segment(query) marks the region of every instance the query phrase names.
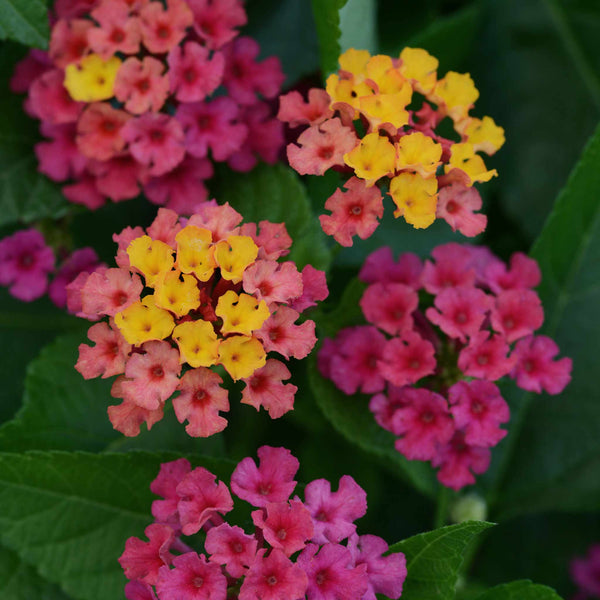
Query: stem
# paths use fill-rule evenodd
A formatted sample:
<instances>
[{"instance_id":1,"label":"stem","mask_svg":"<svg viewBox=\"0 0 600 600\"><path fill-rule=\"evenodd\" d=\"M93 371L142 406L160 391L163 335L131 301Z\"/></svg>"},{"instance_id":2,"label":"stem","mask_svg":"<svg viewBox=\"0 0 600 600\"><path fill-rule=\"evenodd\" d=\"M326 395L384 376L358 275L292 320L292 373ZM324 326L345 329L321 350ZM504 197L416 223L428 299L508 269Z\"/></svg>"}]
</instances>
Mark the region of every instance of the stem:
<instances>
[{"instance_id":1,"label":"stem","mask_svg":"<svg viewBox=\"0 0 600 600\"><path fill-rule=\"evenodd\" d=\"M437 504L435 516L434 521L434 528L436 529L441 527L445 525L447 520L448 505L449 495L449 490L445 486L441 485L438 492Z\"/></svg>"},{"instance_id":2,"label":"stem","mask_svg":"<svg viewBox=\"0 0 600 600\"><path fill-rule=\"evenodd\" d=\"M596 107L600 109L600 79L594 68L591 64L573 30L563 7L557 0L544 0L547 9L550 14L558 33L570 56L577 70L588 90Z\"/></svg>"}]
</instances>

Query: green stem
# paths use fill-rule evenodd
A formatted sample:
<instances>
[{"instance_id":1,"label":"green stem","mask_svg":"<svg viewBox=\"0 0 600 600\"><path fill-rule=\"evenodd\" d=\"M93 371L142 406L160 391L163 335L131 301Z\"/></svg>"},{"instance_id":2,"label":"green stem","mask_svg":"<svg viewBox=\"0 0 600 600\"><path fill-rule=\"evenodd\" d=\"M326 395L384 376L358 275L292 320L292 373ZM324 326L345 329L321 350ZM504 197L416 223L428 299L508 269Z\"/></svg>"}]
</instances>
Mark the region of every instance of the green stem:
<instances>
[{"instance_id":1,"label":"green stem","mask_svg":"<svg viewBox=\"0 0 600 600\"><path fill-rule=\"evenodd\" d=\"M438 493L437 504L436 511L434 519L434 528L436 529L441 527L445 525L447 521L448 506L449 500L449 489L442 485L440 485Z\"/></svg>"},{"instance_id":2,"label":"green stem","mask_svg":"<svg viewBox=\"0 0 600 600\"><path fill-rule=\"evenodd\" d=\"M593 66L590 62L574 32L563 7L558 0L544 0L547 9L550 14L558 33L570 56L579 74L583 80L597 108L600 109L600 79Z\"/></svg>"}]
</instances>

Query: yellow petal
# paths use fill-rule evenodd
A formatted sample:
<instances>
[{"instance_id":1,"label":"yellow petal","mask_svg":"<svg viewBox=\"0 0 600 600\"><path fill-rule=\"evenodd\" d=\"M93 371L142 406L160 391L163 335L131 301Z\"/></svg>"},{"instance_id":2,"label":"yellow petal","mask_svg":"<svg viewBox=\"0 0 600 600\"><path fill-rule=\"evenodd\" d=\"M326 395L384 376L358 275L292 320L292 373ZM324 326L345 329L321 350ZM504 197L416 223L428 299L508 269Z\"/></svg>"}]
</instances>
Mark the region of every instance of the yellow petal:
<instances>
[{"instance_id":1,"label":"yellow petal","mask_svg":"<svg viewBox=\"0 0 600 600\"><path fill-rule=\"evenodd\" d=\"M266 354L260 341L254 337L235 335L222 341L219 347L219 363L223 365L233 379L236 380L249 377L258 369L265 365L266 361Z\"/></svg>"},{"instance_id":2,"label":"yellow petal","mask_svg":"<svg viewBox=\"0 0 600 600\"><path fill-rule=\"evenodd\" d=\"M177 342L182 360L186 362L194 368L201 367L209 367L216 364L218 359L220 341L217 336L211 323L203 320L189 321L179 324L174 328L172 337Z\"/></svg>"}]
</instances>

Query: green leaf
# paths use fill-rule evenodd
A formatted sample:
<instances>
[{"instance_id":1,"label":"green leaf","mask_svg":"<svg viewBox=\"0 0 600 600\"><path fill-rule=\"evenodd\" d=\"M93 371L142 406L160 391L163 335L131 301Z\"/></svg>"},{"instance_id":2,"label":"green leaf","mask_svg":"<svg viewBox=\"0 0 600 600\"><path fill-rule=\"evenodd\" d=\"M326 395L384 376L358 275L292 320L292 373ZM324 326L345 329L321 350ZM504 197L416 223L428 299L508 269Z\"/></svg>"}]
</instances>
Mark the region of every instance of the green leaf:
<instances>
[{"instance_id":1,"label":"green leaf","mask_svg":"<svg viewBox=\"0 0 600 600\"><path fill-rule=\"evenodd\" d=\"M597 341L600 337L600 320L597 313L600 300L600 205L597 200L600 195L600 127L595 133L557 201L554 209L531 254L539 261L543 276L539 291L545 311L546 320L543 333L557 340L562 355L573 358L573 379L562 394L554 396L519 393L517 402L522 408L507 438L507 452L496 488L500 493L498 509L502 515L546 509L574 510L597 509L600 505L600 438L597 431L600 409L598 402L597 363ZM523 423L522 432L517 429Z\"/></svg>"},{"instance_id":2,"label":"green leaf","mask_svg":"<svg viewBox=\"0 0 600 600\"><path fill-rule=\"evenodd\" d=\"M340 22L340 9L345 5L348 0L311 0L316 28L319 41L322 72L325 78L329 73L337 70L338 66L338 59L341 52L340 37L341 37Z\"/></svg>"},{"instance_id":3,"label":"green leaf","mask_svg":"<svg viewBox=\"0 0 600 600\"><path fill-rule=\"evenodd\" d=\"M0 537L3 544L15 552L26 563L35 567L44 578L59 585L66 593L79 600L112 600L123 597L123 588L126 581L117 560L123 551L127 537L143 535L143 531L152 521L150 509L153 498L148 485L157 475L161 462L172 460L178 456L137 452L122 454L95 454L54 452L31 452L24 454L0 453ZM228 481L233 465L227 462L203 458L195 461L215 473L218 478Z\"/></svg>"},{"instance_id":4,"label":"green leaf","mask_svg":"<svg viewBox=\"0 0 600 600\"><path fill-rule=\"evenodd\" d=\"M35 599L52 600L69 600L59 587L43 579L33 568L22 561L17 554L12 551L0 546L0 594L4 600L31 600Z\"/></svg>"},{"instance_id":5,"label":"green leaf","mask_svg":"<svg viewBox=\"0 0 600 600\"><path fill-rule=\"evenodd\" d=\"M201 452L207 455L222 454L223 439L217 435L207 439L192 438L184 431L184 425L177 421L170 403L166 406L164 418L149 431L143 427L138 437L127 438L112 428L106 411L108 406L121 402L110 397L110 389L114 378L86 380L74 369L78 356L79 343L90 343L84 331L60 337L46 348L28 367L23 406L16 418L0 427L0 450L12 451L33 450L84 450L97 452L106 450L153 449Z\"/></svg>"},{"instance_id":6,"label":"green leaf","mask_svg":"<svg viewBox=\"0 0 600 600\"><path fill-rule=\"evenodd\" d=\"M542 585L535 584L530 581L522 580L496 586L477 597L477 600L561 600L558 595L552 588Z\"/></svg>"},{"instance_id":7,"label":"green leaf","mask_svg":"<svg viewBox=\"0 0 600 600\"><path fill-rule=\"evenodd\" d=\"M3 117L0 121L0 226L18 222L29 222L46 217L57 218L66 214L71 210L71 205L66 201L57 185L37 171L37 159L33 150L34 144L40 139L37 130L37 122L24 114L22 109L23 97L5 91L0 97L0 113ZM13 45L4 43L0 48L0 87L4 90L8 90L8 83L15 63L23 52ZM30 0L23 0L24 5Z\"/></svg>"},{"instance_id":8,"label":"green leaf","mask_svg":"<svg viewBox=\"0 0 600 600\"><path fill-rule=\"evenodd\" d=\"M47 48L49 36L48 10L46 2L42 0L0 0L0 39L12 39L28 46L35 46L41 48Z\"/></svg>"},{"instance_id":9,"label":"green leaf","mask_svg":"<svg viewBox=\"0 0 600 600\"><path fill-rule=\"evenodd\" d=\"M299 269L309 263L319 269L327 269L330 261L330 253L326 244L325 235L322 231L317 217L312 213L309 200L305 188L294 171L281 165L270 166L260 165L248 174L221 176L212 189L216 189L215 195L221 203L228 202L244 216L245 222L258 222L262 219L277 223L285 222L287 230L293 241L291 251L287 258L296 262Z\"/></svg>"},{"instance_id":10,"label":"green leaf","mask_svg":"<svg viewBox=\"0 0 600 600\"><path fill-rule=\"evenodd\" d=\"M425 598L434 598L438 600L451 600L454 596L459 569L463 561L464 554L473 538L494 524L481 521L467 521L460 524L444 527L414 536L391 546L390 552L403 552L406 557L408 574L404 584L402 596L402 600L421 600Z\"/></svg>"}]
</instances>

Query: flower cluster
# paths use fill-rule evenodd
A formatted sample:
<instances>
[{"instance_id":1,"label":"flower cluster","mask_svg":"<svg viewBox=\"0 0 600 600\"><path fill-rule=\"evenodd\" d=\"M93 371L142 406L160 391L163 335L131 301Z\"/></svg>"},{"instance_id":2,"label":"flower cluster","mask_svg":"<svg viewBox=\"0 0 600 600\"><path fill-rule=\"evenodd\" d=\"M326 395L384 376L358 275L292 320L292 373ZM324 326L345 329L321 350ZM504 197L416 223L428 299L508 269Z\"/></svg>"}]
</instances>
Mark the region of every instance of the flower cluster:
<instances>
[{"instance_id":1,"label":"flower cluster","mask_svg":"<svg viewBox=\"0 0 600 600\"><path fill-rule=\"evenodd\" d=\"M284 363L266 354L273 351L286 358L305 358L316 343L314 321L296 324L301 312L328 296L325 274L308 265L300 273L292 261L277 262L288 251L292 241L283 225L264 221L240 225L242 216L229 206L207 201L189 220L179 218L175 212L162 208L146 232L140 227L128 228L112 237L119 245L116 261L119 267L80 276L68 288L71 309L87 319L109 318L92 326L87 334L96 346L81 345L76 369L86 378L117 376L110 394L124 402L107 410L114 428L129 436L136 436L144 420L149 427L162 418L164 404L177 390L179 394L173 401L175 414L191 436L207 437L224 429L228 421L218 413L230 410L227 391L221 387L222 377L210 368L220 364L234 380L243 380L242 403L267 410L274 419L292 409L296 386L282 383L291 376Z\"/></svg>"},{"instance_id":2,"label":"flower cluster","mask_svg":"<svg viewBox=\"0 0 600 600\"><path fill-rule=\"evenodd\" d=\"M499 426L509 420L509 408L494 382L505 376L512 377L520 388L533 392L559 394L570 380L571 362L570 358L554 359L560 350L551 338L533 333L543 324L544 316L540 300L533 288L539 284L541 276L537 262L521 253L514 253L508 266L485 248L449 243L432 250L433 260L422 262L415 254L405 253L395 262L389 248L381 248L368 257L358 276L368 285L360 301L362 312L370 325L352 327L341 330L335 340L326 340L319 353L320 372L346 394L362 393L371 394L370 408L378 424L396 435L395 448L410 460L425 460L440 468L438 478L444 485L456 489L475 482L474 473L480 474L488 468L491 450L507 433Z\"/></svg>"},{"instance_id":3,"label":"flower cluster","mask_svg":"<svg viewBox=\"0 0 600 600\"><path fill-rule=\"evenodd\" d=\"M589 598L600 598L600 544L595 544L589 547L587 556L574 558L571 562L570 567L571 576L577 587L578 591L572 600L586 600Z\"/></svg>"},{"instance_id":4,"label":"flower cluster","mask_svg":"<svg viewBox=\"0 0 600 600\"><path fill-rule=\"evenodd\" d=\"M82 273L90 273L102 267L95 251L89 247L78 249L62 258L59 268L55 267L55 255L53 249L47 245L43 235L37 229L32 228L19 231L0 240L0 285L9 286L9 293L18 299L29 302L39 298L47 292L52 302L61 309L67 305L67 286ZM52 282L48 280L52 274Z\"/></svg>"},{"instance_id":5,"label":"flower cluster","mask_svg":"<svg viewBox=\"0 0 600 600\"><path fill-rule=\"evenodd\" d=\"M319 217L323 230L345 246L352 246L354 234L365 240L375 231L384 212L382 193L387 190L396 207L394 217L402 216L416 228L427 228L437 217L446 220L451 227L467 236L474 236L486 229L487 217L475 212L482 207L481 197L472 184L487 181L497 174L495 170L488 170L478 151L492 155L504 144L504 131L489 117L477 118L468 115L479 95L469 74L449 72L442 79L437 79L438 60L422 49L405 48L397 59L382 55L371 56L367 51L350 49L339 58L341 70L327 79L326 90L315 88L310 90L306 102L296 90L281 97L278 118L293 127L308 126L286 150L290 165L301 174L321 175L331 167L350 177L344 185L345 191L338 189L324 204L331 214Z\"/></svg>"},{"instance_id":6,"label":"flower cluster","mask_svg":"<svg viewBox=\"0 0 600 600\"><path fill-rule=\"evenodd\" d=\"M236 28L247 23L241 0L84 0L55 3L56 20L53 24L48 54L34 49L17 67L11 82L12 91L29 93L24 107L30 115L41 120L41 132L46 139L35 146L40 171L57 182L67 182L62 191L70 201L95 209L102 205L107 197L116 202L138 196L141 188L150 201L188 215L208 197L204 182L214 174L211 160L224 162L237 171L251 171L259 157L270 163L276 162L283 143L283 131L268 102L276 97L284 78L278 58L271 57L258 63L259 46L253 38L239 36Z\"/></svg>"},{"instance_id":7,"label":"flower cluster","mask_svg":"<svg viewBox=\"0 0 600 600\"><path fill-rule=\"evenodd\" d=\"M348 475L341 477L337 491L333 492L330 483L323 479L313 481L304 488L304 502L297 496L289 499L296 485L294 478L299 466L298 460L286 449L264 446L258 449L259 465L249 456L239 463L231 476L231 492L255 507L251 514L255 532L248 534L240 527L226 522L222 516L233 510L234 502L228 486L203 467L192 468L185 458L161 465L160 473L151 485L151 490L164 499L154 501L151 509L156 522L145 529L148 542L133 537L128 539L119 561L129 581L125 588L125 596L131 600L186 600L238 598L242 600L314 600L375 600L377 593L396 600L400 596L406 575L405 556L401 553L385 554L389 547L383 539L373 535L357 535L355 522L367 511L366 492ZM198 552L181 540L181 536L193 535L203 530L203 552Z\"/></svg>"}]
</instances>

